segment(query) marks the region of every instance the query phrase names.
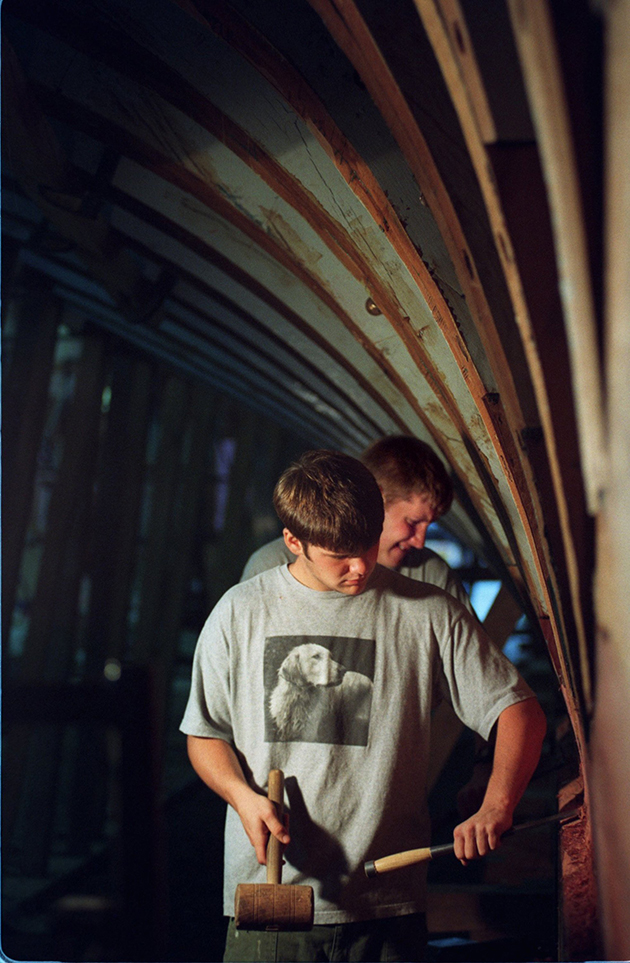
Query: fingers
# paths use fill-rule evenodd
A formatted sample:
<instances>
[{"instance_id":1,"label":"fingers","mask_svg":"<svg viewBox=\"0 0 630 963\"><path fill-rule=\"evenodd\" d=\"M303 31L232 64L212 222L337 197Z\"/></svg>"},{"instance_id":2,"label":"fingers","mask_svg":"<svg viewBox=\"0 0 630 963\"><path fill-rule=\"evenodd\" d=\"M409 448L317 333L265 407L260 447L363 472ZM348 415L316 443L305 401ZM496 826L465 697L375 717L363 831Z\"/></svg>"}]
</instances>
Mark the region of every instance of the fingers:
<instances>
[{"instance_id":1,"label":"fingers","mask_svg":"<svg viewBox=\"0 0 630 963\"><path fill-rule=\"evenodd\" d=\"M269 833L263 830L260 834L250 838L255 850L256 857L259 864L264 865L266 864L266 856L267 844L269 836Z\"/></svg>"},{"instance_id":2,"label":"fingers","mask_svg":"<svg viewBox=\"0 0 630 963\"><path fill-rule=\"evenodd\" d=\"M267 848L270 835L275 836L284 848L290 841L290 836L288 832L288 814L284 815L284 821L279 820L274 805L270 810L267 806L256 820L248 834L255 850L258 862L262 865L267 865Z\"/></svg>"},{"instance_id":3,"label":"fingers","mask_svg":"<svg viewBox=\"0 0 630 963\"><path fill-rule=\"evenodd\" d=\"M288 815L285 815L283 822L279 819L274 811L266 822L267 829L285 846L290 842L290 837L288 831Z\"/></svg>"},{"instance_id":4,"label":"fingers","mask_svg":"<svg viewBox=\"0 0 630 963\"><path fill-rule=\"evenodd\" d=\"M485 856L500 845L501 835L508 826L502 825L502 821L495 818L485 818L480 811L456 827L454 831L454 853L463 865L472 860Z\"/></svg>"}]
</instances>

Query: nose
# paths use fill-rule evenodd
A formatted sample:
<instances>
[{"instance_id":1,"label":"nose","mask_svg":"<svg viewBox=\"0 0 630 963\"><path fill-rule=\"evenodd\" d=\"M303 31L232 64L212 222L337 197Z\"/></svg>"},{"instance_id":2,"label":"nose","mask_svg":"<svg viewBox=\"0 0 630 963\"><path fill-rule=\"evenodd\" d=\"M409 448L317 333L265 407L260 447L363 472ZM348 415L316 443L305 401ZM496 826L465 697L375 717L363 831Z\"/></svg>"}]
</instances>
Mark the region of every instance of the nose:
<instances>
[{"instance_id":1,"label":"nose","mask_svg":"<svg viewBox=\"0 0 630 963\"><path fill-rule=\"evenodd\" d=\"M418 549L424 548L428 527L428 523L420 523L414 527L414 532L412 537L407 542L408 546Z\"/></svg>"},{"instance_id":2,"label":"nose","mask_svg":"<svg viewBox=\"0 0 630 963\"><path fill-rule=\"evenodd\" d=\"M349 568L352 574L361 576L367 573L369 567L368 562L365 557L361 556L354 557L349 560Z\"/></svg>"}]
</instances>

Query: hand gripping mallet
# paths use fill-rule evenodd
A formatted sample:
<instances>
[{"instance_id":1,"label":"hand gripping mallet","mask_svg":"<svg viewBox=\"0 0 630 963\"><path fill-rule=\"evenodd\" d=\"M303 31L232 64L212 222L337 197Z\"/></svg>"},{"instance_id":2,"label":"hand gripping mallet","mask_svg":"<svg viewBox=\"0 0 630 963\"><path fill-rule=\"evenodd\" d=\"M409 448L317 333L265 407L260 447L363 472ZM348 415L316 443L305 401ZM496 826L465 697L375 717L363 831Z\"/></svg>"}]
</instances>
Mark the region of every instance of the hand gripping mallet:
<instances>
[{"instance_id":1,"label":"hand gripping mallet","mask_svg":"<svg viewBox=\"0 0 630 963\"><path fill-rule=\"evenodd\" d=\"M448 843L435 846L405 851L377 859L364 862L364 869L366 876L373 877L409 866L431 860L442 855L454 853L454 843ZM569 821L579 817L581 810L576 809L568 812L562 812L538 819L519 824L506 831L500 838L504 839L519 831L533 828L557 821Z\"/></svg>"},{"instance_id":2,"label":"hand gripping mallet","mask_svg":"<svg viewBox=\"0 0 630 963\"><path fill-rule=\"evenodd\" d=\"M313 923L314 903L313 890L311 886L281 884L282 845L274 835L270 834L267 846L267 883L238 883L235 895L235 925L237 929L260 930L311 930ZM283 821L284 776L281 770L273 770L269 773L268 786L268 798L275 803L279 820Z\"/></svg>"}]
</instances>

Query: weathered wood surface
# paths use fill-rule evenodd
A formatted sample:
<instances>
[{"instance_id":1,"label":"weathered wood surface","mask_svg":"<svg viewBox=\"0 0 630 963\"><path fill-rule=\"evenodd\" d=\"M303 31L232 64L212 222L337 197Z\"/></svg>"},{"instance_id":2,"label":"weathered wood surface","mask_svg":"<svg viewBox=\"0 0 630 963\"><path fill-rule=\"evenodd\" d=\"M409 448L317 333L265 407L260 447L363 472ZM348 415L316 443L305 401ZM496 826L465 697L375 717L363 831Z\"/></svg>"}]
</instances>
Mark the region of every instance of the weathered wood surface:
<instances>
[{"instance_id":1,"label":"weathered wood surface","mask_svg":"<svg viewBox=\"0 0 630 963\"><path fill-rule=\"evenodd\" d=\"M401 148L422 184L420 167L431 164L431 187L423 192L441 227L445 238L462 229L454 206L442 182L411 110L401 103L403 95L388 65L383 62L383 46L377 51L374 38L359 11L370 8L371 23L387 37L389 28L381 25L370 4L343 3L343 18L325 2L314 2L316 8L352 60L393 131ZM580 698L580 681L586 688L587 703L590 681L588 674L578 681L567 651L567 627L558 603L559 591L553 567L540 539L540 532L543 522L530 464L526 458L519 463L509 442L510 431L523 434L524 424L514 389L510 391L509 380L504 384L507 402L507 431L495 442L504 459L503 470L511 483L511 493L520 515L517 531L527 532L534 555L534 567L540 579L540 615L551 618L554 628L554 644L558 650L568 687L574 694L573 721L584 752L584 740L576 704ZM494 180L487 175L488 163L482 141L470 120L464 127L471 158L480 180L490 222L497 236L496 245L510 288L510 274L518 295L514 309L517 320L525 314L526 306ZM432 2L418 4L444 52L448 49L450 77L453 73L452 51L445 35L441 19ZM470 118L471 105L469 92L461 85L453 84L455 105L466 118ZM584 634L580 631L582 610L576 599L575 614L584 649ZM533 574L530 570L528 584L529 592L535 594ZM527 346L532 346L531 331L525 331L523 339ZM488 330L490 326L487 317L484 324L478 322L479 330ZM472 246L466 248L472 258L479 248ZM456 253L450 248L453 264L458 264ZM410 136L415 144L414 157L409 146ZM526 490L532 494L532 501L521 496ZM440 156L443 165L449 151L444 150ZM538 363L538 356L530 351L530 359ZM518 468L512 476L507 465ZM520 543L521 560L526 553ZM403 76L403 82L410 86L410 79ZM569 543L569 554L572 559L573 546ZM444 227L444 221L448 222L450 234ZM409 62L405 61L405 68L409 74Z\"/></svg>"},{"instance_id":2,"label":"weathered wood surface","mask_svg":"<svg viewBox=\"0 0 630 963\"><path fill-rule=\"evenodd\" d=\"M517 321L521 330L538 403L560 520L561 545L569 575L569 586L581 665L581 686L588 706L591 700L590 668L587 657L581 582L573 528L568 509L568 497L579 498L581 492L565 481L572 470L563 453L566 448L566 431L560 443L557 411L562 412L562 405L551 406L548 384L570 383L570 368L565 364L566 378L558 378L558 367L562 362L557 346L553 352L553 377L548 341L550 301L556 317L561 320L560 304L554 305L553 295L545 302L527 295L535 286L526 284L534 268L540 280L553 262L553 248L544 242L549 236L544 219L545 201L535 151L504 145L490 153L487 148L488 132L482 128L490 110L479 73L474 84L470 84L470 63L476 59L467 33L464 41L462 11L434 0L416 0L417 7L439 63L458 115L470 157L477 175ZM523 486L535 491L533 464L528 458L524 464ZM571 671L566 652L558 645L565 673ZM535 232L527 217L527 211L534 211L539 217ZM525 248L521 238L535 237L536 243ZM572 718L579 732L581 728L575 706ZM541 502L534 496L537 514L541 513ZM565 635L572 628L561 624L560 632ZM537 44L536 31L532 30L532 44ZM516 206L527 191L527 202ZM546 75L540 74L540 83L544 86ZM516 246L511 235L517 231ZM553 569L549 578L557 581ZM554 595L558 595L560 587L556 585ZM563 410L570 411L570 403Z\"/></svg>"},{"instance_id":3,"label":"weathered wood surface","mask_svg":"<svg viewBox=\"0 0 630 963\"><path fill-rule=\"evenodd\" d=\"M229 216L254 241L301 278L315 292L318 303L323 301L350 331L355 341L361 342L385 373L389 382L397 380L401 390L411 402L413 397L406 386L416 381L416 394L426 381L426 386L416 409L436 437L441 440L474 433L479 444L479 415L494 438L484 444L484 457L495 459L497 447L503 452L503 444L509 435L497 440L496 419L492 417L494 405L490 409L482 400L486 395L485 386L478 383L476 390L476 404L469 390L475 374L470 363L464 369L467 381L465 390L458 389L455 398L451 399L450 392L462 384L460 370L468 360L462 356L457 364L448 350L439 354L441 370L435 371L427 353L437 357L438 342L432 343L429 339L429 330L422 330L422 342L408 337L406 328L399 328L399 334L404 336L403 344L396 340L391 325L396 323L397 318L418 314L418 308L402 305L401 310L391 306L387 317L361 322L365 314L360 310L366 295L376 287L372 284L357 297L352 294L353 283L350 277L339 274L339 262L330 260L326 248L322 248L316 236L310 241L315 257L315 268L312 253L307 255L308 272L290 259L284 249L280 250L276 240L269 240L267 232L263 234L252 225L263 216L255 212L263 210L265 205L258 199L248 218L226 209L225 204L207 182L202 191L196 179L194 186L190 179L192 171L182 179L182 173L176 175L180 183L194 189L203 204L213 206L219 215ZM488 492L487 485L503 487L504 472L516 465L514 450L502 458L502 464L491 471L492 481L482 473L481 485L473 491L482 517L493 516L492 498L495 492ZM112 76L108 83L101 67L99 86L94 88L94 78L77 76L75 67L75 75L66 77L65 89L74 84L84 100L90 93L100 110L111 110L112 105L103 105L102 91L116 88L120 99L121 89ZM511 489L502 494L507 507L507 516L515 515L509 526L514 530L517 547L517 557L530 555L531 547L525 540L519 543L521 526L516 524L519 514L511 505L517 487L513 481ZM475 477L479 470L477 465L467 465L471 445L459 447L455 453L452 442L448 455L468 478ZM149 119L151 112L145 91L134 106L133 99L129 102L125 116L120 119L123 124L128 124L128 118L136 115L142 102L143 124ZM206 136L197 149L190 139L192 129L189 123L187 129L188 145L183 155L201 157L202 143L209 143ZM153 150L164 151L164 123L158 124L156 115L155 131L161 135L153 140ZM340 278L335 284L336 297L334 303L324 291L335 277ZM171 127L176 122L172 109L160 102L159 111L169 116ZM536 565L525 562L526 573L530 580L537 580ZM282 217L283 223L290 224L293 216L287 209ZM302 236L304 230L295 226L290 236ZM425 381L418 381L413 373L419 367ZM250 189L251 196L261 187L256 180ZM381 345L387 346L387 357L395 358L395 366L388 361ZM544 592L544 579L540 579L537 593ZM502 530L495 519L490 526L495 530ZM149 163L146 153L147 148L143 148L143 164ZM220 173L208 172L208 176L221 179ZM246 173L242 170L241 177L244 184L248 183ZM531 513L524 508L520 514L527 518ZM343 307L346 300L347 310L340 314L339 306ZM446 415L454 422L454 429L449 426ZM176 171L171 170L169 177L175 179ZM173 156L182 155L181 146ZM199 175L198 162L194 174ZM279 223L276 216L274 232ZM95 109L95 103L90 103L91 109ZM379 348L371 347L378 342ZM331 336L330 341L339 340ZM381 291L383 301L386 295ZM303 255L300 260L305 263Z\"/></svg>"},{"instance_id":4,"label":"weathered wood surface","mask_svg":"<svg viewBox=\"0 0 630 963\"><path fill-rule=\"evenodd\" d=\"M630 141L630 6L608 2L605 6L607 47L609 56L606 77L606 199L608 214L606 226L606 322L605 326L608 460L606 493L598 521L596 578L597 652L596 698L589 768L594 822L594 838L606 949L610 959L630 959L630 834L628 828L627 788L630 783L630 729L627 723L628 701L630 693L630 653L626 632L630 619L630 556L628 549L630 534L630 383L627 375L630 368L630 179L627 160Z\"/></svg>"},{"instance_id":5,"label":"weathered wood surface","mask_svg":"<svg viewBox=\"0 0 630 963\"><path fill-rule=\"evenodd\" d=\"M534 0L526 4L513 0L508 0L516 40L544 167L556 247L560 290L572 361L575 406L580 432L580 445L589 509L593 515L598 511L605 482L605 450L604 415L601 368L585 220L573 137L554 31L551 9L548 0Z\"/></svg>"}]
</instances>

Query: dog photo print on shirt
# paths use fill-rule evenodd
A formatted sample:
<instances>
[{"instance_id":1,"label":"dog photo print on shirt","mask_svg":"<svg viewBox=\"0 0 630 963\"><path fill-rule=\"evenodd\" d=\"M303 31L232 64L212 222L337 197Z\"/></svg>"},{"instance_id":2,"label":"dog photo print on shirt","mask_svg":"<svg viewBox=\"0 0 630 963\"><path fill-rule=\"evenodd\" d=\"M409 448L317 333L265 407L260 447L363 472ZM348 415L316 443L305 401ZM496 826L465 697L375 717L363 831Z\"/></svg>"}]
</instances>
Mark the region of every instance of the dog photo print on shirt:
<instances>
[{"instance_id":1,"label":"dog photo print on shirt","mask_svg":"<svg viewBox=\"0 0 630 963\"><path fill-rule=\"evenodd\" d=\"M367 745L375 662L375 641L345 637L307 636L268 636L265 645L264 680L265 700L265 742L297 741L357 745Z\"/></svg>"}]
</instances>

